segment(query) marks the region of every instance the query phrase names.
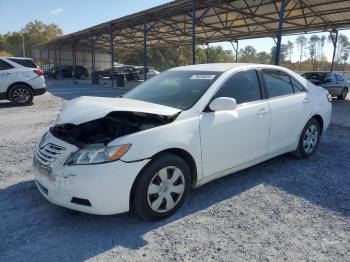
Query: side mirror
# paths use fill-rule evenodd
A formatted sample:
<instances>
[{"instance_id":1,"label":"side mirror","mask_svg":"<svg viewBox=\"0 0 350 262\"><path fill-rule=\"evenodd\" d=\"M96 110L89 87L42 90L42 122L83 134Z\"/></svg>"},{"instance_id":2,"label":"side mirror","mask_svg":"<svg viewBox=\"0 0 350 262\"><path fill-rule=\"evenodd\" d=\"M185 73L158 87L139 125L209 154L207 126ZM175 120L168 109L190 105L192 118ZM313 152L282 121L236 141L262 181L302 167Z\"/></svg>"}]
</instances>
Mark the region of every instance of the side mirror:
<instances>
[{"instance_id":1,"label":"side mirror","mask_svg":"<svg viewBox=\"0 0 350 262\"><path fill-rule=\"evenodd\" d=\"M325 78L324 83L331 83L332 82L330 78L326 79Z\"/></svg>"},{"instance_id":2,"label":"side mirror","mask_svg":"<svg viewBox=\"0 0 350 262\"><path fill-rule=\"evenodd\" d=\"M224 97L221 97L214 99L209 105L210 110L215 111L216 111L235 110L237 104L235 99L234 98Z\"/></svg>"}]
</instances>

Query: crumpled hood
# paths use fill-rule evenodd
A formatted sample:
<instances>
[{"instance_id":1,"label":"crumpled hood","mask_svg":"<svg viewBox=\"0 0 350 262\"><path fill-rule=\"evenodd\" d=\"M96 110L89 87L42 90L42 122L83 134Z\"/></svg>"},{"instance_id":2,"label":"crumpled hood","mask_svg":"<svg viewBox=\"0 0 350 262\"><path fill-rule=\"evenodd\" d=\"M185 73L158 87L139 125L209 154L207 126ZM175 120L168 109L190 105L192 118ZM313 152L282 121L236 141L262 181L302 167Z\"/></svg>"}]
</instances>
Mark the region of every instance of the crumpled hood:
<instances>
[{"instance_id":1,"label":"crumpled hood","mask_svg":"<svg viewBox=\"0 0 350 262\"><path fill-rule=\"evenodd\" d=\"M116 98L94 97L82 96L82 97L74 99L70 101L66 102L59 115L57 119L55 124L73 124L78 125L85 122L94 120L106 116L108 113L113 112L121 111L128 112L134 112L171 116L181 111L180 109L142 101L123 98Z\"/></svg>"}]
</instances>

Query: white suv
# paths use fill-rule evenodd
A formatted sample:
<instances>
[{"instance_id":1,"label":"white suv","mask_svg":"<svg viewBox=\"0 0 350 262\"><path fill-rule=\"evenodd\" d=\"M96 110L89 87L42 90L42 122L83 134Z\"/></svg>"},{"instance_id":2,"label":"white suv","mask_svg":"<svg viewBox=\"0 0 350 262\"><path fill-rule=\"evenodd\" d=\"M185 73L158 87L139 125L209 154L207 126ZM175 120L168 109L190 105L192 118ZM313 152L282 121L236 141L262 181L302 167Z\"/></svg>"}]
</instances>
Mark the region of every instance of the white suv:
<instances>
[{"instance_id":1,"label":"white suv","mask_svg":"<svg viewBox=\"0 0 350 262\"><path fill-rule=\"evenodd\" d=\"M7 99L11 101L17 105L24 105L28 104L32 102L34 96L40 95L46 93L46 87L44 75L44 72L36 66L32 59L28 58L12 57L0 57L0 99Z\"/></svg>"}]
</instances>

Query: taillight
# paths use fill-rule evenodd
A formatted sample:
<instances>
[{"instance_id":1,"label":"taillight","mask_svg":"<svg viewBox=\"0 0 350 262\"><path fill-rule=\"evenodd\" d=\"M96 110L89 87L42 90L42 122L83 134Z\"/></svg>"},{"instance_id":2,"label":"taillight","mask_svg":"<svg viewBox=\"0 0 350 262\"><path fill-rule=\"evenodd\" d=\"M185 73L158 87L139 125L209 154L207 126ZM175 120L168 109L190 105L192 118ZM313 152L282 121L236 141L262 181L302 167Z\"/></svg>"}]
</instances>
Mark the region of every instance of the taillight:
<instances>
[{"instance_id":1,"label":"taillight","mask_svg":"<svg viewBox=\"0 0 350 262\"><path fill-rule=\"evenodd\" d=\"M329 102L330 104L332 102L332 98L331 94L327 94L327 99Z\"/></svg>"},{"instance_id":2,"label":"taillight","mask_svg":"<svg viewBox=\"0 0 350 262\"><path fill-rule=\"evenodd\" d=\"M39 76L44 75L44 71L40 69L36 69L32 71Z\"/></svg>"}]
</instances>

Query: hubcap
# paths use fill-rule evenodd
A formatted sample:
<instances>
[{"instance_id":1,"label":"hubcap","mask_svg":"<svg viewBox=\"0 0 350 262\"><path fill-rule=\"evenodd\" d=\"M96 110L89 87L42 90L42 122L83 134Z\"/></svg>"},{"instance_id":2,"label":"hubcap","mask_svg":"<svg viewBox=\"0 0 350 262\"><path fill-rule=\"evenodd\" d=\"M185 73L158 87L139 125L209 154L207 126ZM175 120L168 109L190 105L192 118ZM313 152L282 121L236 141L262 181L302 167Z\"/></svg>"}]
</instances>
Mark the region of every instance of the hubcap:
<instances>
[{"instance_id":1,"label":"hubcap","mask_svg":"<svg viewBox=\"0 0 350 262\"><path fill-rule=\"evenodd\" d=\"M316 126L314 125L310 125L307 129L304 136L303 143L303 147L305 152L307 153L311 153L315 148L317 143L318 137L318 130Z\"/></svg>"},{"instance_id":2,"label":"hubcap","mask_svg":"<svg viewBox=\"0 0 350 262\"><path fill-rule=\"evenodd\" d=\"M185 186L185 180L184 175L180 169L176 167L172 166L168 166L158 171L153 177L148 187L147 194L147 198L149 206L152 210L159 213L166 212L172 209L180 200L184 192Z\"/></svg>"},{"instance_id":3,"label":"hubcap","mask_svg":"<svg viewBox=\"0 0 350 262\"><path fill-rule=\"evenodd\" d=\"M26 88L16 88L13 93L13 99L18 103L23 104L28 102L30 98L30 93L28 89Z\"/></svg>"}]
</instances>

